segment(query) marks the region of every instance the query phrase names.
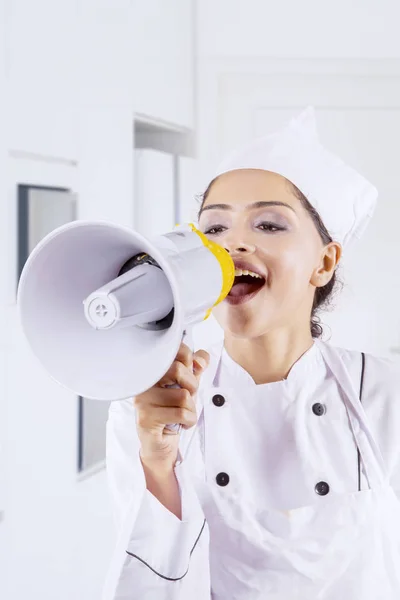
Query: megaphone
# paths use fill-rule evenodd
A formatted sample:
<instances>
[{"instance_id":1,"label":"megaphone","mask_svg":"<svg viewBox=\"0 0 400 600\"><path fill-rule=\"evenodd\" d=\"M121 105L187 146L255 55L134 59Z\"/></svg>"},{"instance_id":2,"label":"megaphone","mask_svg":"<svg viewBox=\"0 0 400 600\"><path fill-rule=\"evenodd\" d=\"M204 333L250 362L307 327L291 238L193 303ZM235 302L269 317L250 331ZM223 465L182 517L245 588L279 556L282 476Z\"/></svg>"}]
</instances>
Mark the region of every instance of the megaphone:
<instances>
[{"instance_id":1,"label":"megaphone","mask_svg":"<svg viewBox=\"0 0 400 600\"><path fill-rule=\"evenodd\" d=\"M171 232L149 239L128 228L103 221L75 221L56 229L45 237L33 250L24 266L19 283L17 301L22 328L33 352L50 376L64 387L78 395L97 400L120 400L140 394L155 384L166 373L176 356L185 330L208 317L212 308L226 297L234 283L234 263L226 250L210 240L192 224L178 226Z\"/></svg>"}]
</instances>

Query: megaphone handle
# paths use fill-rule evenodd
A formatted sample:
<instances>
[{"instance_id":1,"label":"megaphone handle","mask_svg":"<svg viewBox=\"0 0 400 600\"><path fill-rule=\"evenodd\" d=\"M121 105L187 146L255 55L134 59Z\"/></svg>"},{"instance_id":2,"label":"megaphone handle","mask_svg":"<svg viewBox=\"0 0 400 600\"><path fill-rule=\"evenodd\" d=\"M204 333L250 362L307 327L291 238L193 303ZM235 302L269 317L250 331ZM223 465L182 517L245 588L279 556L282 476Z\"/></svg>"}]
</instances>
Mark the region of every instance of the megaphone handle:
<instances>
[{"instance_id":1,"label":"megaphone handle","mask_svg":"<svg viewBox=\"0 0 400 600\"><path fill-rule=\"evenodd\" d=\"M177 435L181 432L182 424L169 424L165 425L164 432L166 434ZM188 330L184 330L182 340L193 352L193 342L191 332ZM177 388L181 387L177 384L173 384L165 387L172 388Z\"/></svg>"}]
</instances>

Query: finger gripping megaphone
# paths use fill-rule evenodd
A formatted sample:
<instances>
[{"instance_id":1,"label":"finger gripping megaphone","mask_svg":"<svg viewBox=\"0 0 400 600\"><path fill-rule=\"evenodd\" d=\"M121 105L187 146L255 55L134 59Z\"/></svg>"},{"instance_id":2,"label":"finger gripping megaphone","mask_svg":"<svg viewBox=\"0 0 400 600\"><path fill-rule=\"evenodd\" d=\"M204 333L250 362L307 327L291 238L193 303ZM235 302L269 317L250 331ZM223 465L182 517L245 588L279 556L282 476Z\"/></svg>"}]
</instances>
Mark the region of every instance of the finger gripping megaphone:
<instances>
[{"instance_id":1,"label":"finger gripping megaphone","mask_svg":"<svg viewBox=\"0 0 400 600\"><path fill-rule=\"evenodd\" d=\"M169 368L176 356L185 330L207 318L212 308L226 297L234 283L234 264L228 252L208 239L192 225L179 226L173 231L150 240L128 228L105 222L74 221L53 231L40 242L29 256L20 278L17 301L22 327L33 352L46 370L59 384L81 396L99 400L119 400L140 394L160 380Z\"/></svg>"}]
</instances>

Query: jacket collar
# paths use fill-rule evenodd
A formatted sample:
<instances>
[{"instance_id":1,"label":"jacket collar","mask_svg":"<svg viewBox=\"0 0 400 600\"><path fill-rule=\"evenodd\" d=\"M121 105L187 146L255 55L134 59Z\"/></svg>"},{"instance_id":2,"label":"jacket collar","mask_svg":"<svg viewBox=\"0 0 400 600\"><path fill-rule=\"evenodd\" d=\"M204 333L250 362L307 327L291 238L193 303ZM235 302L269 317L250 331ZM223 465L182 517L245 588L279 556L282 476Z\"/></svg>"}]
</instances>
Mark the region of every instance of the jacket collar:
<instances>
[{"instance_id":1,"label":"jacket collar","mask_svg":"<svg viewBox=\"0 0 400 600\"><path fill-rule=\"evenodd\" d=\"M231 370L233 375L239 375L246 384L261 389L262 385L272 385L270 384L263 384L257 385L244 369L235 363L231 357L224 350L224 339L222 338L210 345L206 350L210 355L210 362L208 367L201 378L200 385L200 390L205 390L214 386L214 382L217 377L222 357L224 354L227 367ZM282 382L276 382L277 385L287 382L293 383L300 378L304 377L304 373L309 371L316 367L318 363L323 364L324 362L320 347L325 343L320 341L315 341L314 345L294 364L287 379Z\"/></svg>"}]
</instances>

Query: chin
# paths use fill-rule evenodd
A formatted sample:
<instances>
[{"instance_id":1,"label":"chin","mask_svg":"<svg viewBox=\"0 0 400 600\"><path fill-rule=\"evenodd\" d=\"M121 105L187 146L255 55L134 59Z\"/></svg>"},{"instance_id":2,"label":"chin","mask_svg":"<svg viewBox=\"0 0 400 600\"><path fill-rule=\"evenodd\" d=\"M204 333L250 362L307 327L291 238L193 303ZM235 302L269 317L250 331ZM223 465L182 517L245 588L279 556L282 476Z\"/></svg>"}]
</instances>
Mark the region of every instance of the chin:
<instances>
[{"instance_id":1,"label":"chin","mask_svg":"<svg viewBox=\"0 0 400 600\"><path fill-rule=\"evenodd\" d=\"M235 337L248 339L258 337L268 330L268 323L261 323L259 317L252 311L231 311L228 306L228 310L227 310L217 312L221 314L215 314L216 311L214 310L215 317L224 332Z\"/></svg>"}]
</instances>

